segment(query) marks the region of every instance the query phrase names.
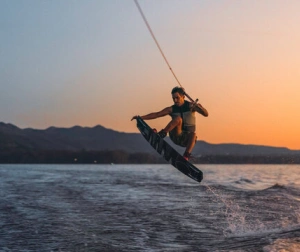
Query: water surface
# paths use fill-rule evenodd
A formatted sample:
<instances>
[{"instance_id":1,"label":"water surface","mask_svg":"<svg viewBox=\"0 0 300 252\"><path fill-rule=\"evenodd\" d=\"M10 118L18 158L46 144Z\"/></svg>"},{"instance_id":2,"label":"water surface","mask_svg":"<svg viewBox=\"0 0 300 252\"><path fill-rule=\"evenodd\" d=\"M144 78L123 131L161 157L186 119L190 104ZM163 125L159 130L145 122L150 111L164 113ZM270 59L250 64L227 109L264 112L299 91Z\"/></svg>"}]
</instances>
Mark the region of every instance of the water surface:
<instances>
[{"instance_id":1,"label":"water surface","mask_svg":"<svg viewBox=\"0 0 300 252\"><path fill-rule=\"evenodd\" d=\"M0 251L7 251L281 251L300 251L300 165L197 165L204 173L204 180L200 184L182 174L170 165L0 165Z\"/></svg>"}]
</instances>

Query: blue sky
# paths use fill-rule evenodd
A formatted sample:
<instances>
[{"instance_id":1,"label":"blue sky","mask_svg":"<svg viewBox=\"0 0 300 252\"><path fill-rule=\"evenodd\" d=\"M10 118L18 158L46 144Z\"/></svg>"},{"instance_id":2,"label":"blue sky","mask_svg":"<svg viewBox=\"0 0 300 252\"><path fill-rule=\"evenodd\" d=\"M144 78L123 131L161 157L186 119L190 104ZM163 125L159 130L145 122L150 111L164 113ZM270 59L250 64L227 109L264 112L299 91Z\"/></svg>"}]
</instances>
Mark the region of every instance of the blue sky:
<instances>
[{"instance_id":1,"label":"blue sky","mask_svg":"<svg viewBox=\"0 0 300 252\"><path fill-rule=\"evenodd\" d=\"M2 117L4 121L16 123L21 126L45 126L59 123L55 121L42 122L44 120L33 120L32 124L30 120L35 112L37 115L60 112L56 109L64 110L68 107L72 110L79 106L75 103L77 98L82 99L81 95L87 95L94 90L89 90L89 83L78 84L75 80L91 71L103 71L108 60L116 58L123 49L119 46L120 40L125 44L129 40L122 26L125 21L130 16L122 14L129 8L135 8L132 3L117 1L1 1L1 70L2 93L0 101ZM25 121L21 118L23 114ZM99 83L99 87L104 84ZM10 109L6 110L9 105Z\"/></svg>"}]
</instances>

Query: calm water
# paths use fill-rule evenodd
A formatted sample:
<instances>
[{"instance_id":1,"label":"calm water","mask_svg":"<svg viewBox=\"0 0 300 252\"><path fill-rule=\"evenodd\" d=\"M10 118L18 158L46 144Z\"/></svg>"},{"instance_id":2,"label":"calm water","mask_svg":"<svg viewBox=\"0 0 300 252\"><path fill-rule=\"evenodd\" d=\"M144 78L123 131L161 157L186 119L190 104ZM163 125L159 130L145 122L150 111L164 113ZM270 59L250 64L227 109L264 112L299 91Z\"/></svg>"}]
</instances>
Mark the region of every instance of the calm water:
<instances>
[{"instance_id":1,"label":"calm water","mask_svg":"<svg viewBox=\"0 0 300 252\"><path fill-rule=\"evenodd\" d=\"M0 165L0 251L256 251L300 251L300 165L197 165L204 173L204 180L200 185L169 165L18 165Z\"/></svg>"}]
</instances>

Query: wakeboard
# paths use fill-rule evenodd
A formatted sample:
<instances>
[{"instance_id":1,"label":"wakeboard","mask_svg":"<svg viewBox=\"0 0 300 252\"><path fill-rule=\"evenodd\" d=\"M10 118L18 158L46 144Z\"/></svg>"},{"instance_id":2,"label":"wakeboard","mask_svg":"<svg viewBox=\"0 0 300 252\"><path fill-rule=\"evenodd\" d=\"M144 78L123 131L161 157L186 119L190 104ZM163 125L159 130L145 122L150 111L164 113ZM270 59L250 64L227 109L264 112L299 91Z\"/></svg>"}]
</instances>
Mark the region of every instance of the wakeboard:
<instances>
[{"instance_id":1,"label":"wakeboard","mask_svg":"<svg viewBox=\"0 0 300 252\"><path fill-rule=\"evenodd\" d=\"M170 163L181 172L191 178L198 182L201 182L203 178L203 173L196 167L185 159L168 143L155 132L141 117L137 117L137 127L141 133L144 137L150 144L164 159Z\"/></svg>"}]
</instances>

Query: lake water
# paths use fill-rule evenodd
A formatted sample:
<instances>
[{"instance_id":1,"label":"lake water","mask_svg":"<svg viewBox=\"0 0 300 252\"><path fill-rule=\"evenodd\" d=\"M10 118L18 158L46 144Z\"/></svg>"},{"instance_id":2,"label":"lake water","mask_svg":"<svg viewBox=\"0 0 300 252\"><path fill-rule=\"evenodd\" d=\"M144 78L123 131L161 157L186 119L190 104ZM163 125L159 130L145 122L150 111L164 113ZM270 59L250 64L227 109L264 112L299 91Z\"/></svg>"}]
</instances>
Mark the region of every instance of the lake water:
<instances>
[{"instance_id":1,"label":"lake water","mask_svg":"<svg viewBox=\"0 0 300 252\"><path fill-rule=\"evenodd\" d=\"M204 172L204 179L200 184L181 173L170 165L0 165L0 251L210 251L300 251L300 165L195 165Z\"/></svg>"}]
</instances>

